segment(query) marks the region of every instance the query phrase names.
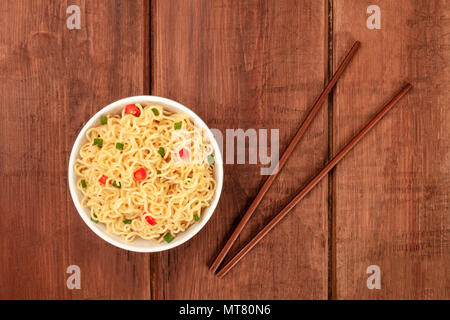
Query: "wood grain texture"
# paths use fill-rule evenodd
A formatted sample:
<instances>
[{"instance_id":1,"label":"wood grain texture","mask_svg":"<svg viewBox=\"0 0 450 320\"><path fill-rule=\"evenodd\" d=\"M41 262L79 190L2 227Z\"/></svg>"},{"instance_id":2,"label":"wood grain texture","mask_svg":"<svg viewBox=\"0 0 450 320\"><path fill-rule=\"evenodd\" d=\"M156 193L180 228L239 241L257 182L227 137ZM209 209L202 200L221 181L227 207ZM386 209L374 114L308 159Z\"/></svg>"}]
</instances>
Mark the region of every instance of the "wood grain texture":
<instances>
[{"instance_id":1,"label":"wood grain texture","mask_svg":"<svg viewBox=\"0 0 450 320\"><path fill-rule=\"evenodd\" d=\"M218 129L225 135L225 129L280 129L280 149L284 148L297 130L308 109L322 90L327 72L326 47L326 3L322 1L173 1L154 1L152 8L152 94L166 96L180 102L193 109L210 127ZM216 212L203 230L187 244L159 256L160 276L156 295L160 298L179 299L271 299L327 298L327 182L323 181L256 249L224 279L220 280L208 271L208 267L234 226L255 195L263 180L258 165L225 165L225 181L221 199ZM327 160L327 108L325 104L271 189L230 253L234 254L251 236L255 234Z\"/></svg>"},{"instance_id":2,"label":"wood grain texture","mask_svg":"<svg viewBox=\"0 0 450 320\"><path fill-rule=\"evenodd\" d=\"M450 140L449 82L450 40L450 1L416 0L304 1L286 0L152 0L135 0L85 1L0 0L0 95L2 99L0 122L0 299L304 299L326 299L329 288L333 299L449 299ZM225 134L225 129L280 129L280 151L286 147L331 72L354 41L361 40L363 45L338 85L328 107L326 103L229 254L234 255L333 155L358 131L407 80L415 86L405 99L338 165L328 182L324 180L229 274L220 281L207 268L266 178L260 175L261 165L226 164L224 189L217 211L202 231L188 243L169 252L151 255L126 252L106 243L91 232L80 219L71 200L67 184L67 164L72 145L81 127L99 108L122 97L148 93L151 79L151 94L172 98L195 110L209 125ZM66 8L73 3L81 6L81 30L66 29ZM381 30L366 29L366 8L374 3L381 7ZM81 269L81 290L66 289L66 267L77 264ZM379 265L382 273L381 291L366 289L368 265ZM328 35L333 40L328 52ZM328 238L329 224L334 237Z\"/></svg>"},{"instance_id":3,"label":"wood grain texture","mask_svg":"<svg viewBox=\"0 0 450 320\"><path fill-rule=\"evenodd\" d=\"M24 1L9 0L0 2L0 19L2 23L0 34L0 94L2 101L0 116L0 178L3 187L0 193L0 299L7 299L127 299L146 299L150 297L149 256L124 251L108 244L95 235L80 218L72 202L67 185L67 167L69 155L76 136L85 122L104 105L123 97L143 93L147 81L143 67L146 63L145 50L146 26L148 14L144 1L76 1L81 9L81 30L67 30L66 25L66 9L73 1ZM77 264L81 269L81 290L71 290L66 288L66 267Z\"/></svg>"},{"instance_id":4,"label":"wood grain texture","mask_svg":"<svg viewBox=\"0 0 450 320\"><path fill-rule=\"evenodd\" d=\"M338 150L382 105L407 80L415 86L404 100L358 145L337 168L334 175L334 198L333 213L336 218L336 284L335 299L450 299L448 264L449 250L448 240L450 208L449 196L450 184L450 112L448 105L450 94L449 71L450 45L448 33L450 28L450 1L353 1L347 0L334 2L334 60L338 58L355 39L360 39L363 44L351 70L345 75L336 88L333 107L334 121L334 150ZM381 8L381 30L369 30L366 26L366 7L375 3ZM366 286L368 265L378 265L381 269L381 290L369 290Z\"/></svg>"}]
</instances>

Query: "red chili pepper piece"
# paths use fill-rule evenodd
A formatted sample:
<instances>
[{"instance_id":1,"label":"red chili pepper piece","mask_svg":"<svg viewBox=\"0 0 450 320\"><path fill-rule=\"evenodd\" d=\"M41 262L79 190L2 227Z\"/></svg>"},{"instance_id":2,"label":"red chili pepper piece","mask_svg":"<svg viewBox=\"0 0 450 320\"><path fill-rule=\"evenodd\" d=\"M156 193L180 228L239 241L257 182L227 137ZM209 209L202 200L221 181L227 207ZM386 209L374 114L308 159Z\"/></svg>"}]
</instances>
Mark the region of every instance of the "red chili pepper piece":
<instances>
[{"instance_id":1,"label":"red chili pepper piece","mask_svg":"<svg viewBox=\"0 0 450 320\"><path fill-rule=\"evenodd\" d=\"M134 179L137 181L143 181L146 177L147 176L146 172L144 168L143 168L136 170L134 173Z\"/></svg>"},{"instance_id":2,"label":"red chili pepper piece","mask_svg":"<svg viewBox=\"0 0 450 320\"><path fill-rule=\"evenodd\" d=\"M145 216L145 220L151 225L153 225L153 226L157 224L156 219L155 221L152 217L148 216Z\"/></svg>"},{"instance_id":3,"label":"red chili pepper piece","mask_svg":"<svg viewBox=\"0 0 450 320\"><path fill-rule=\"evenodd\" d=\"M136 117L139 117L141 112L139 108L134 104L130 104L125 107L125 113L128 114L132 115Z\"/></svg>"},{"instance_id":4,"label":"red chili pepper piece","mask_svg":"<svg viewBox=\"0 0 450 320\"><path fill-rule=\"evenodd\" d=\"M187 159L189 156L189 152L184 148L182 148L179 152L180 158L183 159Z\"/></svg>"},{"instance_id":5,"label":"red chili pepper piece","mask_svg":"<svg viewBox=\"0 0 450 320\"><path fill-rule=\"evenodd\" d=\"M98 180L101 184L106 185L106 180L107 182L108 177L104 175L103 175L98 179L100 180Z\"/></svg>"}]
</instances>

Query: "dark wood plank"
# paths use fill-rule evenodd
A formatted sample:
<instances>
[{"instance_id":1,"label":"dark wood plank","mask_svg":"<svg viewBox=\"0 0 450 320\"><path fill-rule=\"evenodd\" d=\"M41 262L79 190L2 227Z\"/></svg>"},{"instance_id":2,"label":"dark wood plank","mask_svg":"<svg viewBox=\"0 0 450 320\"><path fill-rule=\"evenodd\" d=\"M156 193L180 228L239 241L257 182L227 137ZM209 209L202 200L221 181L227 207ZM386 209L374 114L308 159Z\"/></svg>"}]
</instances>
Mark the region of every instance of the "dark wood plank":
<instances>
[{"instance_id":1,"label":"dark wood plank","mask_svg":"<svg viewBox=\"0 0 450 320\"><path fill-rule=\"evenodd\" d=\"M204 119L209 126L220 130L240 128L244 129L255 128L280 129L280 147L284 148L297 129L306 112L323 87L326 75L327 59L326 28L327 10L325 1L182 1L154 1L152 8L152 94L172 98L191 108ZM207 270L209 265L233 227L256 193L263 180L258 165L225 165L225 183L220 203L215 214L205 228L187 244L156 257L160 274L155 294L160 298L191 299L258 298L312 298L327 299L327 183L326 179L238 266L220 281ZM327 160L327 108L325 104L308 132L238 241L231 255L260 229Z\"/></svg>"},{"instance_id":2,"label":"dark wood plank","mask_svg":"<svg viewBox=\"0 0 450 320\"><path fill-rule=\"evenodd\" d=\"M3 187L0 193L0 299L70 299L125 298L144 299L150 298L149 255L127 252L109 245L91 232L78 215L70 197L67 184L67 167L69 154L76 136L83 125L98 109L119 98L144 93L146 78L145 64L147 11L145 1L78 1L81 8L82 22L80 30L67 30L66 25L66 8L73 2L25 1L0 1L0 19L2 23L0 34L0 95L2 99L0 134L0 178ZM66 288L66 267L77 264L81 269L81 289L71 291Z\"/></svg>"},{"instance_id":3,"label":"dark wood plank","mask_svg":"<svg viewBox=\"0 0 450 320\"><path fill-rule=\"evenodd\" d=\"M407 80L415 86L408 95L344 160L335 170L334 211L336 218L336 299L446 299L450 298L448 266L449 245L448 240L450 208L449 194L450 186L450 112L448 108L450 85L448 80L450 51L449 43L450 9L448 1L376 1L381 9L381 30L366 29L366 8L375 1L348 1L335 1L334 22L335 61L356 38L362 41L362 47L352 67L338 84L334 101L334 151L338 150ZM369 290L366 285L368 265L378 265L381 269L381 290Z\"/></svg>"}]
</instances>

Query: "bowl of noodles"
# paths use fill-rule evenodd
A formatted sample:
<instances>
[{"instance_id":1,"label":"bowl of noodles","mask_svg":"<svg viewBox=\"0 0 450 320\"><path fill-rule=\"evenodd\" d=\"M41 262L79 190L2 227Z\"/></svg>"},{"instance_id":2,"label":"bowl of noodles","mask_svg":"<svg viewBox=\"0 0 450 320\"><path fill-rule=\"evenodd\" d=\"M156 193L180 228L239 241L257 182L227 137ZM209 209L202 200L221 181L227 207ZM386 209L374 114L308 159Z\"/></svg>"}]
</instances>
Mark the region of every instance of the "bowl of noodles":
<instances>
[{"instance_id":1,"label":"bowl of noodles","mask_svg":"<svg viewBox=\"0 0 450 320\"><path fill-rule=\"evenodd\" d=\"M70 156L68 174L70 192L77 211L89 228L106 241L122 249L140 252L154 252L166 250L177 246L187 241L200 231L211 217L218 203L222 188L223 178L223 165L221 153L213 134L206 124L190 109L170 99L153 96L134 96L117 101L103 108L88 121L77 136Z\"/></svg>"}]
</instances>

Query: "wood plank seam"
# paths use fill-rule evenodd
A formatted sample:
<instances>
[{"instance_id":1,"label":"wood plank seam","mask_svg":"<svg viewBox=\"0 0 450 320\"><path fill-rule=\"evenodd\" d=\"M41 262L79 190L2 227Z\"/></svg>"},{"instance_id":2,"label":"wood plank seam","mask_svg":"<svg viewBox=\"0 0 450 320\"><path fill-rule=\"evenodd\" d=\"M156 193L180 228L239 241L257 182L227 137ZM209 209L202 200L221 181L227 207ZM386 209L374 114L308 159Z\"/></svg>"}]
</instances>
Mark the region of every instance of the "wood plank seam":
<instances>
[{"instance_id":1,"label":"wood plank seam","mask_svg":"<svg viewBox=\"0 0 450 320\"><path fill-rule=\"evenodd\" d=\"M146 40L145 42L148 49L145 53L147 58L148 63L144 67L149 71L145 78L148 84L145 88L146 92L150 95L152 94L152 77L153 75L152 70L154 70L153 65L154 60L153 57L152 43L154 34L153 22L152 17L152 12L157 9L154 1L148 0L145 3L147 14L146 13L147 19L146 23L147 31ZM159 292L160 262L160 253L152 253L149 255L150 273L150 300L158 300L162 298L159 296Z\"/></svg>"},{"instance_id":2,"label":"wood plank seam","mask_svg":"<svg viewBox=\"0 0 450 320\"><path fill-rule=\"evenodd\" d=\"M328 255L328 299L331 300L335 299L336 278L335 261L335 233L334 227L335 225L333 208L334 190L334 168L328 175ZM333 28L334 16L333 0L327 0L327 27L328 31L327 36L328 37L327 42L327 77L330 78L333 73L333 53L334 55L333 46L333 38L334 32ZM333 88L328 97L328 161L332 158L333 154L333 108L334 94L335 90Z\"/></svg>"}]
</instances>

